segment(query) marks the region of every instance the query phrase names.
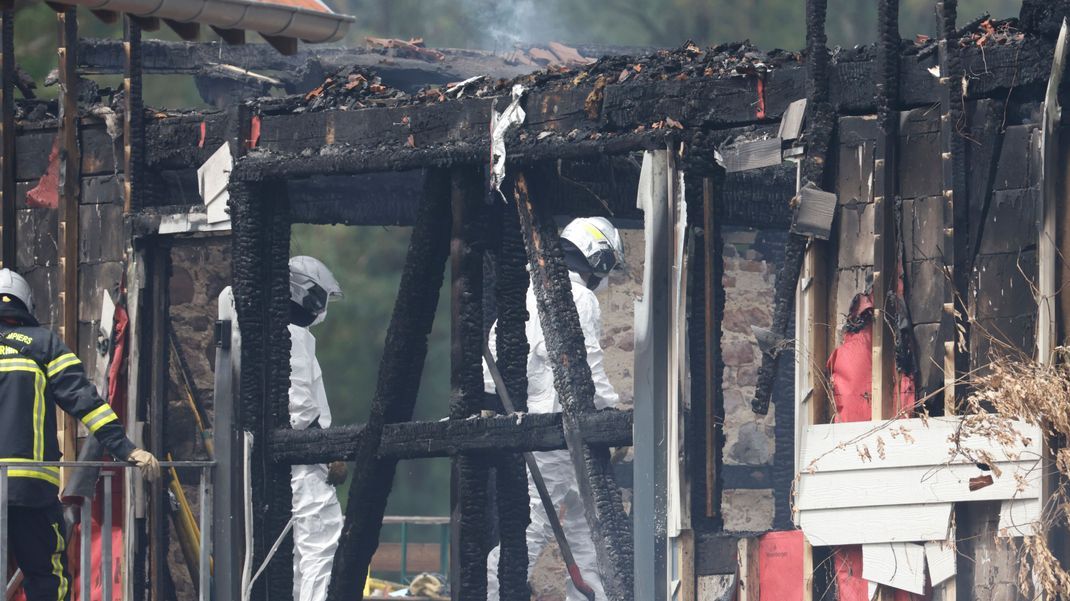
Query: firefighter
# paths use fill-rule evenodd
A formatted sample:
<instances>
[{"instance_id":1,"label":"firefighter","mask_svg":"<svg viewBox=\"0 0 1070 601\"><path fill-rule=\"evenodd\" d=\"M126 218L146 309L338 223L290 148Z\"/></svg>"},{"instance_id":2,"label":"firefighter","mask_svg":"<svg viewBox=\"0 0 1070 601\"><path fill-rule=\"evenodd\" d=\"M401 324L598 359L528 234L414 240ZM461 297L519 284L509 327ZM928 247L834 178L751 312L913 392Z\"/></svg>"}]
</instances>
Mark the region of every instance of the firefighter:
<instances>
[{"instance_id":1,"label":"firefighter","mask_svg":"<svg viewBox=\"0 0 1070 601\"><path fill-rule=\"evenodd\" d=\"M617 406L620 399L606 373L600 341L602 330L601 308L596 293L606 290L610 272L623 266L624 247L619 233L607 219L594 217L573 219L561 232L561 242L570 276L573 296L584 338L588 362L595 387L595 404L598 409ZM556 507L561 508L563 530L584 580L594 590L597 601L606 599L597 564L596 552L585 517L576 474L568 450L533 453ZM534 290L529 286L525 302L529 317L525 330L530 350L527 362L528 392L528 411L532 413L552 413L561 411L543 331L541 327ZM534 484L529 475L530 523L526 533L529 577L544 547L553 540L552 528ZM498 567L500 548L495 546L488 559L488 600L499 600ZM584 597L569 580L567 587L567 601L584 601ZM496 387L484 363L485 391L493 393ZM492 353L496 353L496 325L491 331L488 340Z\"/></svg>"},{"instance_id":2,"label":"firefighter","mask_svg":"<svg viewBox=\"0 0 1070 601\"><path fill-rule=\"evenodd\" d=\"M65 528L58 496L59 468L18 464L57 461L61 458L58 441L55 405L80 420L116 459L136 465L148 479L155 479L159 474L159 464L152 454L135 446L126 436L117 416L86 377L82 363L53 332L40 326L32 314L34 303L29 285L19 274L5 268L0 270L0 462L7 464L9 480L8 512L9 540L0 544L8 544L17 565L23 574L27 601L67 601L70 597L70 580L67 568Z\"/></svg>"}]
</instances>

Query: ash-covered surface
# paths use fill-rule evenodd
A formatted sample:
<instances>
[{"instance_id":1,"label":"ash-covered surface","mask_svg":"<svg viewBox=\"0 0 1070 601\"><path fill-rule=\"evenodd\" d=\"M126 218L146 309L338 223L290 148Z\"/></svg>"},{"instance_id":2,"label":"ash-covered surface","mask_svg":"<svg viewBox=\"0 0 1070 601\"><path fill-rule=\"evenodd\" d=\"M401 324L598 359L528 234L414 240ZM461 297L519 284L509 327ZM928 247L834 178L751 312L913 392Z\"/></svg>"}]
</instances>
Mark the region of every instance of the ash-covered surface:
<instances>
[{"instance_id":1,"label":"ash-covered surface","mask_svg":"<svg viewBox=\"0 0 1070 601\"><path fill-rule=\"evenodd\" d=\"M954 41L959 48L969 48L974 47L985 48L1020 43L1025 40L1026 34L1022 29L1018 19L993 19L988 13L974 19L958 30L950 39ZM902 51L904 55L916 54L921 57L929 56L937 52L938 46L938 40L929 36L920 34L915 37L912 44L904 39Z\"/></svg>"},{"instance_id":2,"label":"ash-covered surface","mask_svg":"<svg viewBox=\"0 0 1070 601\"><path fill-rule=\"evenodd\" d=\"M704 49L690 41L673 50L661 50L642 56L607 56L585 65L576 60L565 65L553 64L544 69L511 79L474 78L441 86L428 86L414 95L386 86L374 70L356 66L345 67L328 76L322 84L302 97L293 96L280 100L263 102L263 106L272 112L283 110L299 113L333 109L348 110L377 106L397 106L432 103L465 98L482 98L508 95L513 86L519 84L528 89L548 90L589 85L601 86L628 82L639 83L689 79L762 76L783 65L800 66L803 60L801 53L778 50L763 52L747 42L732 43Z\"/></svg>"}]
</instances>

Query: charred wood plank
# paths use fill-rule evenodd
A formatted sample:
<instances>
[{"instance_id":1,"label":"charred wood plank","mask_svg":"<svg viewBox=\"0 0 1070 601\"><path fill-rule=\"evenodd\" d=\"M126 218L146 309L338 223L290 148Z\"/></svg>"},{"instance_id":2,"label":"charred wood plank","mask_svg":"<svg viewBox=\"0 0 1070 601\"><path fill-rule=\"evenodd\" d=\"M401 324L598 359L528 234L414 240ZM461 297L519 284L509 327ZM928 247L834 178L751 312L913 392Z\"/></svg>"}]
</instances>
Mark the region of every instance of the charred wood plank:
<instances>
[{"instance_id":1,"label":"charred wood plank","mask_svg":"<svg viewBox=\"0 0 1070 601\"><path fill-rule=\"evenodd\" d=\"M15 142L17 134L15 123L15 101L14 96L15 80L14 31L15 11L11 8L4 8L0 14L2 21L0 35L0 70L2 77L0 84L0 261L3 267L14 269L16 265L16 220L17 193L15 155Z\"/></svg>"},{"instance_id":2,"label":"charred wood plank","mask_svg":"<svg viewBox=\"0 0 1070 601\"><path fill-rule=\"evenodd\" d=\"M835 109L830 102L829 59L825 26L828 0L807 0L807 63L808 75L806 84L808 113L805 137L807 143L806 152L802 165L802 183L810 183L822 189L826 187L826 162L835 125ZM792 338L788 331L794 311L795 292L805 255L807 238L792 232L786 245L784 261L777 273L774 294L774 312L772 330L775 340L784 341ZM780 362L791 359L793 351L778 344L762 355L755 395L751 402L754 413L767 414ZM785 414L778 413L777 419L792 421L793 409Z\"/></svg>"},{"instance_id":3,"label":"charred wood plank","mask_svg":"<svg viewBox=\"0 0 1070 601\"><path fill-rule=\"evenodd\" d=\"M128 213L141 204L140 194L141 190L145 141L144 123L145 119L142 89L142 44L141 25L130 15L124 15L124 38L123 43L124 65L124 75L123 84L125 109L123 117L124 165L124 210Z\"/></svg>"},{"instance_id":4,"label":"charred wood plank","mask_svg":"<svg viewBox=\"0 0 1070 601\"><path fill-rule=\"evenodd\" d=\"M388 330L366 434L353 453L356 464L350 496L347 503L345 523L335 558L329 595L331 601L343 601L360 597L372 557L378 545L383 516L395 473L397 460L377 457L385 425L412 420L429 338L444 274L445 260L449 252L449 230L447 226L449 213L448 173L434 172L428 179L427 194L412 235L394 310Z\"/></svg>"},{"instance_id":5,"label":"charred wood plank","mask_svg":"<svg viewBox=\"0 0 1070 601\"><path fill-rule=\"evenodd\" d=\"M526 257L518 215L509 207L498 204L501 213L500 244L497 250L497 269L495 283L495 301L497 312L493 350L497 364L517 412L527 412L527 362L529 347L525 328L529 317L526 305L527 290L531 282L526 267ZM529 601L531 595L528 583L528 567L529 561L526 538L526 529L530 523L528 477L525 462L520 454L502 456L496 464L495 482L499 531L499 552L498 569L499 593L502 601ZM628 426L627 431L630 436L632 427Z\"/></svg>"},{"instance_id":6,"label":"charred wood plank","mask_svg":"<svg viewBox=\"0 0 1070 601\"><path fill-rule=\"evenodd\" d=\"M451 421L463 420L479 413L483 403L482 353L483 341L483 258L486 223L485 194L483 170L477 167L460 167L451 172L452 237L451 246L452 297L451 308L451 392L449 416ZM487 533L489 524L487 513L489 472L486 458L474 456L459 456L454 459L451 492L452 515L451 574L454 598L473 601L487 598Z\"/></svg>"},{"instance_id":7,"label":"charred wood plank","mask_svg":"<svg viewBox=\"0 0 1070 601\"><path fill-rule=\"evenodd\" d=\"M504 416L430 422L410 422L385 424L382 429L382 438L375 456L383 460L416 459L486 453L493 454L552 451L566 448L561 413L527 414L522 417ZM334 461L354 461L370 433L368 426L363 424L302 431L279 429L271 433L269 443L271 458L276 464L294 465L328 463ZM579 421L583 436L590 446L613 447L630 446L632 442L632 411L604 410L580 417Z\"/></svg>"},{"instance_id":8,"label":"charred wood plank","mask_svg":"<svg viewBox=\"0 0 1070 601\"><path fill-rule=\"evenodd\" d=\"M514 197L520 217L539 314L554 375L554 383L563 411L563 428L584 504L586 521L590 527L607 596L612 601L628 601L633 596L633 540L630 524L624 509L607 448L589 446L585 441L579 419L582 414L594 412L594 386L586 356L584 338L572 295L570 278L564 261L556 226L543 205L533 201L523 173L517 175L514 187Z\"/></svg>"}]
</instances>

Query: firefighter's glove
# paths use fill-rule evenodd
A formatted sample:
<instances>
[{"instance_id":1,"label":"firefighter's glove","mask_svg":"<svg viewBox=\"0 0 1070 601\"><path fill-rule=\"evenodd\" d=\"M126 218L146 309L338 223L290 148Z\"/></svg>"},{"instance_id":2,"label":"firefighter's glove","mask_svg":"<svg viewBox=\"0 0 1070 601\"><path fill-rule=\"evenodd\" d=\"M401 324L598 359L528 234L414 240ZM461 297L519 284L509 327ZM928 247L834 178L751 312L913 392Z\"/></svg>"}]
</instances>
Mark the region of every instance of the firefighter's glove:
<instances>
[{"instance_id":1,"label":"firefighter's glove","mask_svg":"<svg viewBox=\"0 0 1070 601\"><path fill-rule=\"evenodd\" d=\"M334 486L338 486L343 483L344 483L348 475L347 463L340 461L336 461L328 464L328 475L327 479L328 483Z\"/></svg>"},{"instance_id":2,"label":"firefighter's glove","mask_svg":"<svg viewBox=\"0 0 1070 601\"><path fill-rule=\"evenodd\" d=\"M154 481L160 476L160 468L158 460L150 453L142 449L135 449L129 456L128 461L138 467L144 477L150 481Z\"/></svg>"}]
</instances>

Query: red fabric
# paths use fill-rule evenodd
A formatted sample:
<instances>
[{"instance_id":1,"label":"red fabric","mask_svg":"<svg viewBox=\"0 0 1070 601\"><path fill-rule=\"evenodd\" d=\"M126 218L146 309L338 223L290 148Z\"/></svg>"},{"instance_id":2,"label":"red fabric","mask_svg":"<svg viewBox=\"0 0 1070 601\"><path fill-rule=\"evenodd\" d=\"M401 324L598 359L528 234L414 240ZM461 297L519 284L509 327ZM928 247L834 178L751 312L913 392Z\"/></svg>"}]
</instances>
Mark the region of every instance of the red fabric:
<instances>
[{"instance_id":1,"label":"red fabric","mask_svg":"<svg viewBox=\"0 0 1070 601\"><path fill-rule=\"evenodd\" d=\"M760 537L758 565L759 581L759 601L801 601L803 597L803 531L795 530L793 531L771 532Z\"/></svg>"},{"instance_id":2,"label":"red fabric","mask_svg":"<svg viewBox=\"0 0 1070 601\"><path fill-rule=\"evenodd\" d=\"M45 172L41 177L37 185L26 194L27 206L33 208L46 208L57 209L59 202L59 139L57 135L49 156L49 162Z\"/></svg>"},{"instance_id":3,"label":"red fabric","mask_svg":"<svg viewBox=\"0 0 1070 601\"><path fill-rule=\"evenodd\" d=\"M126 399L126 380L128 333L129 318L124 306L118 305L114 314L114 346L108 372L108 383L107 400L121 420L125 419ZM124 470L117 469L112 479L112 523L111 538L112 570L111 575L113 595L122 590L122 576L123 546L122 527L124 520L123 492ZM98 481L93 505L92 520L91 601L103 601L101 568L104 506L103 501L104 479ZM81 525L75 524L68 548L68 558L72 581L72 599L81 599L80 556Z\"/></svg>"},{"instance_id":4,"label":"red fabric","mask_svg":"<svg viewBox=\"0 0 1070 601\"><path fill-rule=\"evenodd\" d=\"M835 423L870 421L872 417L871 391L872 381L872 318L873 304L869 295L859 295L852 304L851 319L865 319L865 324L859 331L846 333L842 344L830 356L827 366L831 377L836 410ZM838 595L838 601L868 601L868 583L862 576L863 561L861 545L834 547L833 553ZM896 410L911 416L916 394L913 380L910 376L900 374L899 389ZM932 595L917 595L895 589L894 601L927 601Z\"/></svg>"}]
</instances>

